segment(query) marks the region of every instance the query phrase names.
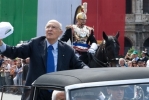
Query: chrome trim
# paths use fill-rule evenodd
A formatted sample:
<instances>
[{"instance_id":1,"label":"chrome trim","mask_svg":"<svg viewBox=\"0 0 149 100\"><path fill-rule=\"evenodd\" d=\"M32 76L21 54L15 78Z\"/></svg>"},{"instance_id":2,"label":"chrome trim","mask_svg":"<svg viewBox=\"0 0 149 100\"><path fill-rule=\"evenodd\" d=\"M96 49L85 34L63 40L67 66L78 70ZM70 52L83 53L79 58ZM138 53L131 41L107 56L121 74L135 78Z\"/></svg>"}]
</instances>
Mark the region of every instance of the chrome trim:
<instances>
[{"instance_id":1,"label":"chrome trim","mask_svg":"<svg viewBox=\"0 0 149 100\"><path fill-rule=\"evenodd\" d=\"M69 90L74 89L82 88L89 87L101 86L112 85L123 85L137 83L149 83L149 78L145 78L143 79L135 79L123 80L119 80L107 81L97 82L83 83L76 84L70 85L65 87L66 96L66 100L69 100Z\"/></svg>"},{"instance_id":2,"label":"chrome trim","mask_svg":"<svg viewBox=\"0 0 149 100\"><path fill-rule=\"evenodd\" d=\"M35 87L33 95L33 100L35 100L35 95L37 95L36 92L36 87Z\"/></svg>"}]
</instances>

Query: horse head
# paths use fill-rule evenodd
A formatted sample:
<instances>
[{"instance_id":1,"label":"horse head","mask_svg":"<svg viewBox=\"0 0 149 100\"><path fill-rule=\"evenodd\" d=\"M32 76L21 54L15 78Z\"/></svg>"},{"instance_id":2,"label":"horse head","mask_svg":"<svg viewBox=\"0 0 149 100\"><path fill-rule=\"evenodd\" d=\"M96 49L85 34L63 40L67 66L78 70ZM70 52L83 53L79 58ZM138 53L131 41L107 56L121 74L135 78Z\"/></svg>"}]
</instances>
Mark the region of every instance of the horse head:
<instances>
[{"instance_id":1,"label":"horse head","mask_svg":"<svg viewBox=\"0 0 149 100\"><path fill-rule=\"evenodd\" d=\"M103 37L103 41L102 42L99 46L93 58L94 58L94 60L96 64L96 65L94 63L93 68L94 66L98 67L96 66L101 67L105 67L108 66L115 67L117 63L117 59L119 54L119 49L120 49L118 40L119 36L119 32L116 32L118 33L114 36L109 36L105 34L107 33L103 32L102 37ZM91 64L90 66L92 66Z\"/></svg>"}]
</instances>

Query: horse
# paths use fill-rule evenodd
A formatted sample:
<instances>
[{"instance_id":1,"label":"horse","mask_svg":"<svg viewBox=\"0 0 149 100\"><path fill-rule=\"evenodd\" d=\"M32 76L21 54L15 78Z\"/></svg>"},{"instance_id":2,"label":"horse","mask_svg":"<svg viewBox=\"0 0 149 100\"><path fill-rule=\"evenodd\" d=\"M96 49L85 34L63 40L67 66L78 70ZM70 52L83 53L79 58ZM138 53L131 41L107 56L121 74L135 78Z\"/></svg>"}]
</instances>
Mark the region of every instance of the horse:
<instances>
[{"instance_id":1,"label":"horse","mask_svg":"<svg viewBox=\"0 0 149 100\"><path fill-rule=\"evenodd\" d=\"M89 59L88 62L89 60L88 66L92 67L90 68L105 67L116 67L117 62L120 48L118 40L119 34L119 32L117 32L115 36L107 36L105 32L104 31L102 35L103 39L101 43L98 47L95 53L96 54L89 54L88 52L89 56L88 54Z\"/></svg>"}]
</instances>

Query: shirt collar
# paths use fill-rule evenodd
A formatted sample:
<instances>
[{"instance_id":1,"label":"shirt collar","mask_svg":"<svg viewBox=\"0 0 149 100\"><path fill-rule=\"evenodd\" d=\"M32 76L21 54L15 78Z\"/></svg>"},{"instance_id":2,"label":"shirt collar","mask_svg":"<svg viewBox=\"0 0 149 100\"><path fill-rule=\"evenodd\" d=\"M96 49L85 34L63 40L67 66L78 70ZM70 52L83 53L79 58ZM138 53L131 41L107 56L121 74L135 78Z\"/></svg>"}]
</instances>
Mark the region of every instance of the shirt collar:
<instances>
[{"instance_id":1,"label":"shirt collar","mask_svg":"<svg viewBox=\"0 0 149 100\"><path fill-rule=\"evenodd\" d=\"M55 51L58 47L58 41L56 42L52 45ZM47 46L47 48L50 44L51 45L46 38Z\"/></svg>"}]
</instances>

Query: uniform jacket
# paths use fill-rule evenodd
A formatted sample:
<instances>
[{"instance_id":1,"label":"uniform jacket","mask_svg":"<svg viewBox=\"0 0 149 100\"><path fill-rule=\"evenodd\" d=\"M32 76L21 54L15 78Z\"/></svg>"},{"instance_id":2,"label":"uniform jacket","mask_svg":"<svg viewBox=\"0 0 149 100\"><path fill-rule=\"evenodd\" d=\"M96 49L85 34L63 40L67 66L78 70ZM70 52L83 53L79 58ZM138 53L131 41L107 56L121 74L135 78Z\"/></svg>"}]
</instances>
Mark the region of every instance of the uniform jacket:
<instances>
[{"instance_id":1,"label":"uniform jacket","mask_svg":"<svg viewBox=\"0 0 149 100\"><path fill-rule=\"evenodd\" d=\"M61 40L65 42L66 42L70 39L72 43L73 39L72 41L72 33L73 35L71 28L68 28L65 32L63 36L62 36L60 40ZM97 43L96 39L95 39L93 30L91 30L91 33L86 42L88 45L88 43L92 44L93 43Z\"/></svg>"}]
</instances>

